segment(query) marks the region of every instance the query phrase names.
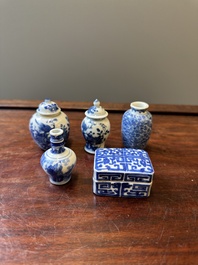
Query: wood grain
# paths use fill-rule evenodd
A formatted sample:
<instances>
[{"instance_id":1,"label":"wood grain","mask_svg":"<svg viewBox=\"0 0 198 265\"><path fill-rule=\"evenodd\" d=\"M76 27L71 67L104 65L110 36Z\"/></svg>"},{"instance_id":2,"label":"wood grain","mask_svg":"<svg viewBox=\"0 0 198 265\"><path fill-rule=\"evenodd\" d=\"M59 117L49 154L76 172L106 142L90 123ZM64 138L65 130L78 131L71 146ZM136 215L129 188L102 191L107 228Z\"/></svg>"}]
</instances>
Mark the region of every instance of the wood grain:
<instances>
[{"instance_id":1,"label":"wood grain","mask_svg":"<svg viewBox=\"0 0 198 265\"><path fill-rule=\"evenodd\" d=\"M62 187L51 185L40 165L40 158L43 152L35 144L30 135L28 127L29 120L34 111L33 107L19 108L14 101L12 105L16 108L2 107L0 111L0 122L1 126L0 135L1 142L0 157L0 264L7 264L141 264L145 265L174 264L197 264L198 256L198 173L198 115L193 111L193 115L177 114L168 115L165 113L153 113L153 131L146 150L149 154L155 170L154 180L150 197L146 199L118 198L96 196L92 192L93 156L84 151L84 140L80 130L80 125L84 115L84 109L78 110L67 109L66 113L70 119L71 131L67 145L77 154L77 163L70 182ZM111 123L111 132L105 147L122 147L120 126L123 112L123 106L117 106L118 110L111 110L113 105L109 104L109 119Z\"/></svg>"}]
</instances>

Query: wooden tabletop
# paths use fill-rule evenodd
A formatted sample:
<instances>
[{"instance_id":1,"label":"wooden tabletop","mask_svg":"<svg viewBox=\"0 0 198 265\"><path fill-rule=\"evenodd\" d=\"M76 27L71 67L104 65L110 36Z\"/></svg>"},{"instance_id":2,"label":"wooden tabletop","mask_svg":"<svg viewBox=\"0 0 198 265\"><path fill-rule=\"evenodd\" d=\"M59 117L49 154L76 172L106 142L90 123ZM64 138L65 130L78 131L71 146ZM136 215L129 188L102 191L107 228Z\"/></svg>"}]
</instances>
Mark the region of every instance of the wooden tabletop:
<instances>
[{"instance_id":1,"label":"wooden tabletop","mask_svg":"<svg viewBox=\"0 0 198 265\"><path fill-rule=\"evenodd\" d=\"M72 178L68 184L61 186L56 186L50 183L48 177L40 167L40 158L43 152L33 141L28 128L29 120L34 113L40 101L10 101L0 100L0 137L1 141L0 152L0 264L118 264L157 265L164 264L179 265L198 264L198 106L151 105L149 109L153 116L153 127L152 134L146 149L151 159L155 172L150 197L141 199L127 198L100 197L93 194L92 189L93 161L95 156L84 152L84 146L85 142L80 129L80 125L83 118L85 109L91 106L92 102L57 102L60 107L69 116L71 129L67 146L77 154L77 164L73 171ZM124 111L128 109L130 103L122 104L100 103L108 110L111 129L111 131L105 147L123 147L121 139L121 121Z\"/></svg>"}]
</instances>

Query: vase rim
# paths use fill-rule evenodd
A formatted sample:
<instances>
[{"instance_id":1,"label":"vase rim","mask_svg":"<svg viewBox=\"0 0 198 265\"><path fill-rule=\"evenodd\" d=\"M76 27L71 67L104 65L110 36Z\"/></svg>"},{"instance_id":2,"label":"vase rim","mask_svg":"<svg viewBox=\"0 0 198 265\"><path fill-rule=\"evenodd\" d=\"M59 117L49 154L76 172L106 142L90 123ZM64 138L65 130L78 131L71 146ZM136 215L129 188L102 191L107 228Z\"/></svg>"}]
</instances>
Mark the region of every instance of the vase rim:
<instances>
[{"instance_id":1,"label":"vase rim","mask_svg":"<svg viewBox=\"0 0 198 265\"><path fill-rule=\"evenodd\" d=\"M131 103L130 106L132 108L136 110L145 110L149 108L149 104L145 103L147 102L139 101L135 101Z\"/></svg>"},{"instance_id":2,"label":"vase rim","mask_svg":"<svg viewBox=\"0 0 198 265\"><path fill-rule=\"evenodd\" d=\"M60 128L55 128L50 130L50 135L54 136L58 136L63 134L63 130Z\"/></svg>"}]
</instances>

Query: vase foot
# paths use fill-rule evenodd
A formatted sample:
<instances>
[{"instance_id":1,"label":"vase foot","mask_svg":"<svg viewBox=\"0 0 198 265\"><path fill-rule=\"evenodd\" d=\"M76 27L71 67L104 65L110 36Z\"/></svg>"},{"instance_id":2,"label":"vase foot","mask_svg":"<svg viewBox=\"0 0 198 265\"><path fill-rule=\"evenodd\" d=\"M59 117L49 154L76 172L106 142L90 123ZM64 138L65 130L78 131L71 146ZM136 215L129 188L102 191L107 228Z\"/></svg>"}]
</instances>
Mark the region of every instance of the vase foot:
<instances>
[{"instance_id":1,"label":"vase foot","mask_svg":"<svg viewBox=\"0 0 198 265\"><path fill-rule=\"evenodd\" d=\"M95 154L95 150L88 148L85 146L84 149L85 151L91 154Z\"/></svg>"},{"instance_id":2,"label":"vase foot","mask_svg":"<svg viewBox=\"0 0 198 265\"><path fill-rule=\"evenodd\" d=\"M106 143L104 143L97 145L93 145L87 144L84 146L84 150L89 153L91 154L95 154L95 151L99 148L104 148L105 144Z\"/></svg>"},{"instance_id":3,"label":"vase foot","mask_svg":"<svg viewBox=\"0 0 198 265\"><path fill-rule=\"evenodd\" d=\"M49 177L50 183L52 183L54 185L63 185L69 182L71 178L71 175L70 177L62 181L58 182L55 181L50 178Z\"/></svg>"}]
</instances>

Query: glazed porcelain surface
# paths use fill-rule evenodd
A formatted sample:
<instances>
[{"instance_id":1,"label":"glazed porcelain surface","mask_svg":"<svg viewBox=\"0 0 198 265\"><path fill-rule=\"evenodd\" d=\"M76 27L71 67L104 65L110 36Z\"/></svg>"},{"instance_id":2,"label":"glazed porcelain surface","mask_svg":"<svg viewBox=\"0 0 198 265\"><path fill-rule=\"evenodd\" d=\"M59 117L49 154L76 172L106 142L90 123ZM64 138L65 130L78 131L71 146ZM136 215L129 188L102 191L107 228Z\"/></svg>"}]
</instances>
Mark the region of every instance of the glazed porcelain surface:
<instances>
[{"instance_id":1,"label":"glazed porcelain surface","mask_svg":"<svg viewBox=\"0 0 198 265\"><path fill-rule=\"evenodd\" d=\"M39 104L38 108L31 118L29 124L29 129L32 137L35 142L41 149L46 150L50 148L50 135L49 133L51 129L57 128L61 128L63 130L64 140L65 144L69 136L70 128L70 124L68 116L63 112L61 110L57 104L49 99L46 99L45 101Z\"/></svg>"},{"instance_id":2,"label":"glazed porcelain surface","mask_svg":"<svg viewBox=\"0 0 198 265\"><path fill-rule=\"evenodd\" d=\"M151 113L147 110L149 106L147 103L138 101L136 102L132 102L130 106L132 107L124 113L122 119L121 127L122 139L124 147L129 148L143 149L145 148L150 137L150 136L152 129L152 117Z\"/></svg>"},{"instance_id":3,"label":"glazed porcelain surface","mask_svg":"<svg viewBox=\"0 0 198 265\"><path fill-rule=\"evenodd\" d=\"M71 149L64 146L63 130L61 129L53 129L51 130L50 131L50 136L51 148L44 152L44 153L41 157L40 162L43 169L49 176L50 182L53 184L58 185L62 185L68 182L71 178L71 173L76 163L77 157L76 159L76 154Z\"/></svg>"},{"instance_id":4,"label":"glazed porcelain surface","mask_svg":"<svg viewBox=\"0 0 198 265\"><path fill-rule=\"evenodd\" d=\"M124 197L132 197L137 198L148 197L150 194L151 188L153 181L154 169L151 162L150 158L147 152L143 150L138 149L126 148L101 148L96 150L94 160L93 188L93 192L97 195L103 196Z\"/></svg>"},{"instance_id":5,"label":"glazed porcelain surface","mask_svg":"<svg viewBox=\"0 0 198 265\"><path fill-rule=\"evenodd\" d=\"M86 143L84 149L89 153L94 154L96 149L99 148L103 148L108 137L110 132L110 123L108 117L107 119L108 113L105 109L100 106L100 102L96 99L93 103L93 107L92 105L85 113L86 116L83 120L81 124L81 130L84 137Z\"/></svg>"}]
</instances>

